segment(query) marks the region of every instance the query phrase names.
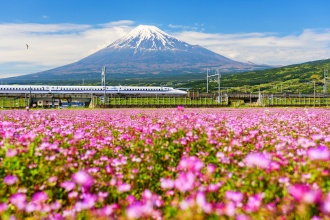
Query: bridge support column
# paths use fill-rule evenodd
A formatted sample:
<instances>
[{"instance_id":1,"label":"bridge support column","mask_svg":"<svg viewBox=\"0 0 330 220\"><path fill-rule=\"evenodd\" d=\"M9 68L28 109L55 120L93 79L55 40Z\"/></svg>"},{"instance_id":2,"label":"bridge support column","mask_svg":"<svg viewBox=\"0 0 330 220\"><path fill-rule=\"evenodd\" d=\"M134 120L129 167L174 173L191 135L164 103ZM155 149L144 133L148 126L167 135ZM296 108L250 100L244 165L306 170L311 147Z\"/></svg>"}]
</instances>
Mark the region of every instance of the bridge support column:
<instances>
[{"instance_id":1,"label":"bridge support column","mask_svg":"<svg viewBox=\"0 0 330 220\"><path fill-rule=\"evenodd\" d=\"M31 97L29 99L29 107L37 107L37 100L36 100Z\"/></svg>"},{"instance_id":2,"label":"bridge support column","mask_svg":"<svg viewBox=\"0 0 330 220\"><path fill-rule=\"evenodd\" d=\"M71 98L67 98L68 106L69 107L73 106L72 105L72 98L70 97Z\"/></svg>"},{"instance_id":3,"label":"bridge support column","mask_svg":"<svg viewBox=\"0 0 330 220\"><path fill-rule=\"evenodd\" d=\"M91 103L91 99L87 99L89 100L84 102L85 103L85 107L89 107Z\"/></svg>"}]
</instances>

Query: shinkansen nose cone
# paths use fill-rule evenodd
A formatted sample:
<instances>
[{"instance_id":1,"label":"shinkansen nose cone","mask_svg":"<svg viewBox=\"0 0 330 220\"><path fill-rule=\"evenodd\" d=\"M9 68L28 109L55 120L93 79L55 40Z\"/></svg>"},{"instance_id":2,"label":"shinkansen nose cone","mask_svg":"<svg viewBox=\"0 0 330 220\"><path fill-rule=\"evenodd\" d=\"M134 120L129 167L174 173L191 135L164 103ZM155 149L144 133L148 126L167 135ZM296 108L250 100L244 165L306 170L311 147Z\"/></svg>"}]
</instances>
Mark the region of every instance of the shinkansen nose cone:
<instances>
[{"instance_id":1,"label":"shinkansen nose cone","mask_svg":"<svg viewBox=\"0 0 330 220\"><path fill-rule=\"evenodd\" d=\"M187 93L187 91L177 90L177 92L183 95L186 95Z\"/></svg>"},{"instance_id":2,"label":"shinkansen nose cone","mask_svg":"<svg viewBox=\"0 0 330 220\"><path fill-rule=\"evenodd\" d=\"M187 95L188 92L186 92L190 89L188 88L175 88L177 89L173 89L175 90L177 94L183 95Z\"/></svg>"}]
</instances>

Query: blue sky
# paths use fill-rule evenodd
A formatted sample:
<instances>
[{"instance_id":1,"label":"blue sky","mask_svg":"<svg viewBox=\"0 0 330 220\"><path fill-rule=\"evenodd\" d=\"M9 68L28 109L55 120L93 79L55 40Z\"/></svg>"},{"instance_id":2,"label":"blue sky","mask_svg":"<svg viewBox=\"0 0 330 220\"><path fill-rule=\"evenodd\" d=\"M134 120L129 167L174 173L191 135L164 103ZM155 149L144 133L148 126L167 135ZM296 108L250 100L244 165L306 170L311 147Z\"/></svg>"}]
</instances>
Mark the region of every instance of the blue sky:
<instances>
[{"instance_id":1,"label":"blue sky","mask_svg":"<svg viewBox=\"0 0 330 220\"><path fill-rule=\"evenodd\" d=\"M274 65L284 65L314 60L330 58L330 1L324 0L210 0L169 0L165 1L157 0L92 0L0 0L0 78L37 72L74 62L104 47L126 34L135 27L141 24L154 25L176 37L191 44L198 44L227 57L243 62L264 63ZM30 45L29 51L25 47L26 43Z\"/></svg>"}]
</instances>

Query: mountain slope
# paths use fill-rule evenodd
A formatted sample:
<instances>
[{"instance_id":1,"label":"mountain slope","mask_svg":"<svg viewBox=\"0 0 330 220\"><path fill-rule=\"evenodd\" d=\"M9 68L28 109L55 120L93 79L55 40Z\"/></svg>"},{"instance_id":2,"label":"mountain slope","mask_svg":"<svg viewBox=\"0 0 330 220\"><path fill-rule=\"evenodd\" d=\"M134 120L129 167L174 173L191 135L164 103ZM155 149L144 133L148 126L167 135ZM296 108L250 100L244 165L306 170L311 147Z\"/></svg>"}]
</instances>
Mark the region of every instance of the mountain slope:
<instances>
[{"instance_id":1,"label":"mountain slope","mask_svg":"<svg viewBox=\"0 0 330 220\"><path fill-rule=\"evenodd\" d=\"M105 48L77 62L53 69L34 74L29 74L29 77L35 78L63 76L68 77L67 75L83 75L100 73L103 66L107 66L107 72L116 74L127 73L131 74L158 73L162 73L170 71L185 72L205 72L205 68L217 68L224 72L233 72L269 68L269 66L238 62L225 57L197 45L190 45L171 36L154 26L140 25L134 29L124 37L114 42Z\"/></svg>"},{"instance_id":2,"label":"mountain slope","mask_svg":"<svg viewBox=\"0 0 330 220\"><path fill-rule=\"evenodd\" d=\"M278 93L282 92L287 93L300 93L302 94L313 93L314 88L313 87L315 81L315 88L317 93L322 93L324 84L324 69L328 69L327 80L327 93L330 94L330 83L329 85L330 77L330 59L323 60L320 60L286 66L277 68L248 72L237 74L232 74L224 75L221 79L221 86L233 88L230 91L251 92L255 92L259 90L271 93ZM186 87L201 91L206 91L205 79L201 79L181 86ZM217 90L217 86L216 82L211 82L211 89Z\"/></svg>"}]
</instances>

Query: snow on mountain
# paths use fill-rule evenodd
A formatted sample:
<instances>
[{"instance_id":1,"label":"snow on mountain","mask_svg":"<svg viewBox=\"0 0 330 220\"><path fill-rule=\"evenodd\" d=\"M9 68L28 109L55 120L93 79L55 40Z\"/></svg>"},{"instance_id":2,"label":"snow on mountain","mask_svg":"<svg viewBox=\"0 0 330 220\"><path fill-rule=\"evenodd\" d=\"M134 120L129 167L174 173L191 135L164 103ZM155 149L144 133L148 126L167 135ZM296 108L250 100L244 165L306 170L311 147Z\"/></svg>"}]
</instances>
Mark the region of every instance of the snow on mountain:
<instances>
[{"instance_id":1,"label":"snow on mountain","mask_svg":"<svg viewBox=\"0 0 330 220\"><path fill-rule=\"evenodd\" d=\"M45 77L52 76L54 77L66 75L69 77L74 74L79 75L100 73L103 66L107 66L107 72L116 74L127 73L137 73L141 74L148 73L165 73L174 71L178 73L186 71L198 73L201 72L205 73L206 68L216 68L224 72L230 72L250 70L268 68L263 66L246 63L237 62L214 52L197 45L192 45L175 38L154 26L140 25L123 37L97 52L77 62L53 69L33 74L28 74L34 77Z\"/></svg>"},{"instance_id":2,"label":"snow on mountain","mask_svg":"<svg viewBox=\"0 0 330 220\"><path fill-rule=\"evenodd\" d=\"M191 46L169 35L155 26L144 25L140 25L132 30L129 34L109 45L108 48L112 47L113 48L135 48L135 53L138 49L151 50L165 50L186 49Z\"/></svg>"},{"instance_id":3,"label":"snow on mountain","mask_svg":"<svg viewBox=\"0 0 330 220\"><path fill-rule=\"evenodd\" d=\"M219 66L231 63L231 66L239 63L197 45L191 45L175 38L154 26L140 25L125 36L109 45L105 48L79 61L78 64L83 64L90 63L106 65L117 69L120 68L122 72L137 72L142 73L147 71L152 72L158 72L166 70L170 70L186 68L199 68Z\"/></svg>"}]
</instances>

